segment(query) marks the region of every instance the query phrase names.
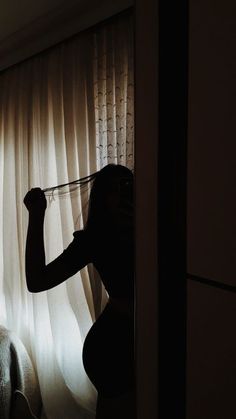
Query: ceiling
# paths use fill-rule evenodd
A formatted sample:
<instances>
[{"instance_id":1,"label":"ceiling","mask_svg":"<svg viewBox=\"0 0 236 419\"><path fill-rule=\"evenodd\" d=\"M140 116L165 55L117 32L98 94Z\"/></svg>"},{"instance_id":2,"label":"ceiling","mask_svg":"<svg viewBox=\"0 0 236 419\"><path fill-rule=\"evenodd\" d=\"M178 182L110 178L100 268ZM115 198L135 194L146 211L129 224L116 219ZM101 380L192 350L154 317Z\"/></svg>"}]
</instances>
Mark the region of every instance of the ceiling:
<instances>
[{"instance_id":1,"label":"ceiling","mask_svg":"<svg viewBox=\"0 0 236 419\"><path fill-rule=\"evenodd\" d=\"M66 5L70 4L73 5L80 2L80 0L61 0L42 0L38 1L32 0L1 0L0 5L0 42L27 26L36 20L42 17L51 13L66 4Z\"/></svg>"},{"instance_id":2,"label":"ceiling","mask_svg":"<svg viewBox=\"0 0 236 419\"><path fill-rule=\"evenodd\" d=\"M134 4L134 0L19 0L0 0L0 71L4 70L30 57L83 30L88 28L105 19L126 9Z\"/></svg>"}]
</instances>

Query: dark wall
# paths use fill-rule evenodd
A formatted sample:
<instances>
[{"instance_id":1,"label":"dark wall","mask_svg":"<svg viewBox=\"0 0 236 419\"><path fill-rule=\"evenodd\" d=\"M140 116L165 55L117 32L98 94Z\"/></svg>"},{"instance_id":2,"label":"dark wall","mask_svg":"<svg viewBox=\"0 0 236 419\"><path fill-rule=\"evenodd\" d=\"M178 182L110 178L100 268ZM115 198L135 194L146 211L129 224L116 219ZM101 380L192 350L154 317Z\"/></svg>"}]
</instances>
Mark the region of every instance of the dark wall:
<instances>
[{"instance_id":1,"label":"dark wall","mask_svg":"<svg viewBox=\"0 0 236 419\"><path fill-rule=\"evenodd\" d=\"M236 224L235 220L236 210L236 135L235 120L236 80L236 2L229 0L222 1L216 0L190 0L190 66L189 111L188 182L188 272L227 284L236 285ZM188 419L230 419L235 417L236 362L236 335L234 326L236 319L236 294L188 281Z\"/></svg>"}]
</instances>

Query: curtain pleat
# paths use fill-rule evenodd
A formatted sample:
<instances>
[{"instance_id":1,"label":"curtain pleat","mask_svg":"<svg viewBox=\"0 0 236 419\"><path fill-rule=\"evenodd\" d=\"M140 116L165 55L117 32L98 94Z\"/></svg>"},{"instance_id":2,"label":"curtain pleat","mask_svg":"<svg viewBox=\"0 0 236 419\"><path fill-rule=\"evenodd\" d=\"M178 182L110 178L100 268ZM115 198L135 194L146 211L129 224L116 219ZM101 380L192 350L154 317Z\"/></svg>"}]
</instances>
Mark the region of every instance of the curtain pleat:
<instances>
[{"instance_id":1,"label":"curtain pleat","mask_svg":"<svg viewBox=\"0 0 236 419\"><path fill-rule=\"evenodd\" d=\"M106 302L107 296L95 270L90 265L62 284L48 291L32 294L27 291L25 280L24 256L28 218L27 211L23 205L23 199L28 190L37 186L44 188L71 181L95 172L108 163L120 163L133 169L133 84L132 19L129 15L118 18L113 22L94 29L65 42L0 74L0 310L0 323L17 333L27 348L37 372L45 413L48 419L90 419L94 417L96 398L96 391L85 373L82 362L82 349L84 338ZM55 195L48 198L48 205L45 222L45 246L47 263L63 251L72 240L74 231L83 227L86 217L89 194L89 187L83 191L77 190L59 197Z\"/></svg>"}]
</instances>

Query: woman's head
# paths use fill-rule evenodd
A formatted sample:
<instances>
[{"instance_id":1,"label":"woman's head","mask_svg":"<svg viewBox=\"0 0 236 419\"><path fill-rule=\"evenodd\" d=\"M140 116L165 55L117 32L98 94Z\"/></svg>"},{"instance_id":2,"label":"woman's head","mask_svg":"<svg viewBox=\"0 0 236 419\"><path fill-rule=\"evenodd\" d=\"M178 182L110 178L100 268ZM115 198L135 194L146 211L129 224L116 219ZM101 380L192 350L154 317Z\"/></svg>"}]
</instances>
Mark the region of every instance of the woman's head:
<instances>
[{"instance_id":1,"label":"woman's head","mask_svg":"<svg viewBox=\"0 0 236 419\"><path fill-rule=\"evenodd\" d=\"M120 165L110 164L101 169L96 175L91 190L89 202L89 207L87 223L86 227L92 227L96 229L105 224L109 225L112 223L119 223L120 221L119 215L123 211L132 207L133 199L133 174L127 167Z\"/></svg>"}]
</instances>

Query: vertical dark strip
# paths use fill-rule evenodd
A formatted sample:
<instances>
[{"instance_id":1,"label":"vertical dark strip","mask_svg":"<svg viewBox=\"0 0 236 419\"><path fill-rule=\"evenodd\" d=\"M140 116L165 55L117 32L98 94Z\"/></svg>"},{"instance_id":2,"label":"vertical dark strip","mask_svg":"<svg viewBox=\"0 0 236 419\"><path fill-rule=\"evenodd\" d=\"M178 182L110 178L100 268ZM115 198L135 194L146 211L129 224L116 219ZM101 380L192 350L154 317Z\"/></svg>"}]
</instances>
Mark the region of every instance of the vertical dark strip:
<instances>
[{"instance_id":1,"label":"vertical dark strip","mask_svg":"<svg viewBox=\"0 0 236 419\"><path fill-rule=\"evenodd\" d=\"M135 343L137 407L137 419L157 419L158 415L158 329L157 297L158 293L157 230L157 195L158 129L158 0L136 0L135 7L135 240L136 244L135 249Z\"/></svg>"},{"instance_id":2,"label":"vertical dark strip","mask_svg":"<svg viewBox=\"0 0 236 419\"><path fill-rule=\"evenodd\" d=\"M187 107L188 85L188 4L187 0L159 0L159 121L158 184L158 238L159 282L159 419L184 419L186 415L186 195L187 161Z\"/></svg>"}]
</instances>

